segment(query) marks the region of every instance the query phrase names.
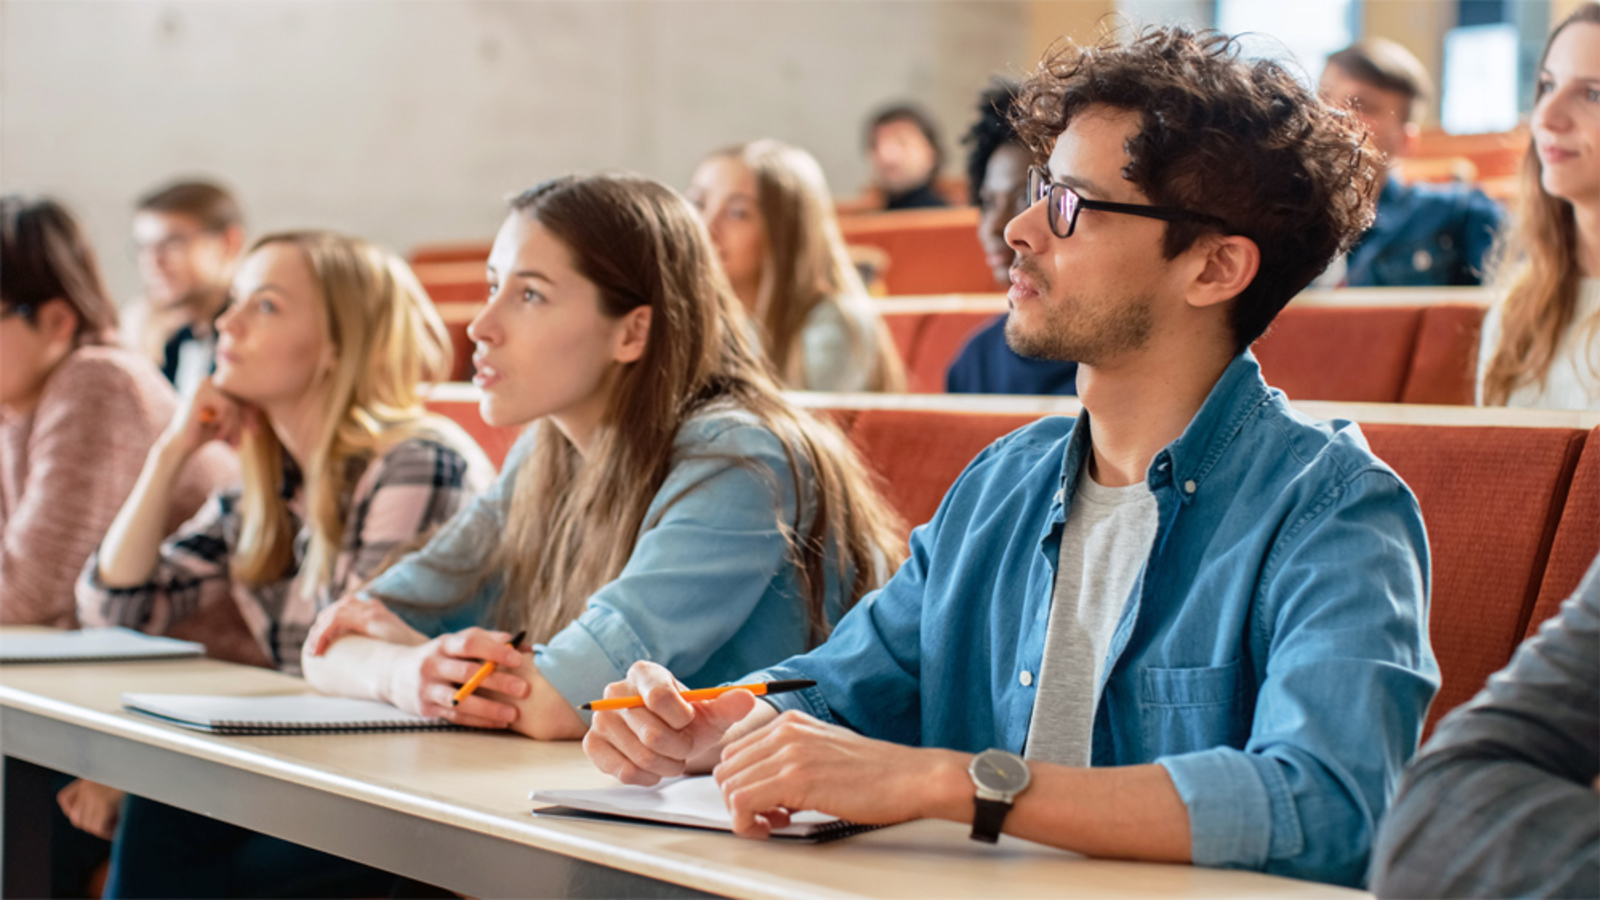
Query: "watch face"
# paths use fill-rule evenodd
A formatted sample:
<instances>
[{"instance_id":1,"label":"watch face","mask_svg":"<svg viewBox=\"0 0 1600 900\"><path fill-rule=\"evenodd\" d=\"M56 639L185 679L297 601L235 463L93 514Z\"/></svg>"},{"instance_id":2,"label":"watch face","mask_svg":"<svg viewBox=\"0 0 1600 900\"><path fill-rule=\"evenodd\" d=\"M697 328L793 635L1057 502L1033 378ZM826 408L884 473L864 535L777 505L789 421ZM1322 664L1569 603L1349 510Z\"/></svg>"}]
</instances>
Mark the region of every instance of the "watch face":
<instances>
[{"instance_id":1,"label":"watch face","mask_svg":"<svg viewBox=\"0 0 1600 900\"><path fill-rule=\"evenodd\" d=\"M969 770L975 781L983 788L1004 793L1015 793L1026 787L1030 779L1030 774L1026 764L1022 758L1009 752L991 749L978 754L973 760Z\"/></svg>"}]
</instances>

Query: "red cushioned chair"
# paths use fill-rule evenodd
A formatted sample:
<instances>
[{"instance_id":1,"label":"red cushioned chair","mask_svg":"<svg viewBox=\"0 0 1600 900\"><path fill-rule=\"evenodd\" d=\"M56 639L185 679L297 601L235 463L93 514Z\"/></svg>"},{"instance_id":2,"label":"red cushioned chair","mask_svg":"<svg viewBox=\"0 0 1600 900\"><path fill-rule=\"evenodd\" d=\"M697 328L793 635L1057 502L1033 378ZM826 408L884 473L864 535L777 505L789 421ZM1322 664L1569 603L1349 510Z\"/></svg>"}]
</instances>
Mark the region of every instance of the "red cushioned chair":
<instances>
[{"instance_id":1,"label":"red cushioned chair","mask_svg":"<svg viewBox=\"0 0 1600 900\"><path fill-rule=\"evenodd\" d=\"M1413 404L1473 405L1475 398L1475 382L1480 334L1487 306L1471 304L1440 304L1424 308L1408 375L1400 398L1401 402Z\"/></svg>"},{"instance_id":2,"label":"red cushioned chair","mask_svg":"<svg viewBox=\"0 0 1600 900\"><path fill-rule=\"evenodd\" d=\"M1493 673L1506 665L1519 642L1544 577L1546 561L1586 433L1579 429L1460 427L1371 424L1361 426L1373 450L1405 480L1419 500L1428 534L1432 560L1431 638L1444 681L1430 711L1424 738L1442 715L1473 696Z\"/></svg>"},{"instance_id":3,"label":"red cushioned chair","mask_svg":"<svg viewBox=\"0 0 1600 900\"><path fill-rule=\"evenodd\" d=\"M1266 334L1252 345L1267 383L1284 391L1291 399L1354 402L1399 402L1404 391L1422 319L1422 307L1290 307L1282 311Z\"/></svg>"},{"instance_id":4,"label":"red cushioned chair","mask_svg":"<svg viewBox=\"0 0 1600 900\"><path fill-rule=\"evenodd\" d=\"M1531 637L1542 623L1556 614L1561 603L1570 597L1600 551L1600 427L1588 435L1574 473L1557 528L1537 600L1524 631L1524 637Z\"/></svg>"}]
</instances>

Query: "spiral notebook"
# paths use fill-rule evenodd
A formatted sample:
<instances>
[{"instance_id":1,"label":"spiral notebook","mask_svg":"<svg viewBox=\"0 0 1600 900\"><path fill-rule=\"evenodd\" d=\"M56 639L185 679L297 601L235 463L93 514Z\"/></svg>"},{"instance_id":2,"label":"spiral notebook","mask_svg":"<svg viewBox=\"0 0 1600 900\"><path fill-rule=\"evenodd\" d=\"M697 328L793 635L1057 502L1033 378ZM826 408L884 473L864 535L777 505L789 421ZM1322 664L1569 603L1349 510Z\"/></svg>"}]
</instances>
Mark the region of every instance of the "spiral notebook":
<instances>
[{"instance_id":1,"label":"spiral notebook","mask_svg":"<svg viewBox=\"0 0 1600 900\"><path fill-rule=\"evenodd\" d=\"M124 709L187 728L215 734L246 735L320 734L425 730L449 730L459 728L445 720L410 714L382 702L309 694L240 697L202 695L124 693L121 698Z\"/></svg>"},{"instance_id":2,"label":"spiral notebook","mask_svg":"<svg viewBox=\"0 0 1600 900\"><path fill-rule=\"evenodd\" d=\"M88 662L198 657L204 655L204 647L198 643L142 633L124 628L111 627L64 631L8 633L0 641L0 663Z\"/></svg>"},{"instance_id":3,"label":"spiral notebook","mask_svg":"<svg viewBox=\"0 0 1600 900\"><path fill-rule=\"evenodd\" d=\"M535 790L530 793L530 801L556 805L534 810L534 815L668 825L725 831L732 831L732 821L719 788L710 775L669 779L653 787L628 786L589 790ZM772 838L810 842L824 842L850 836L882 826L858 824L813 811L803 811L792 814L790 826L771 832Z\"/></svg>"}]
</instances>

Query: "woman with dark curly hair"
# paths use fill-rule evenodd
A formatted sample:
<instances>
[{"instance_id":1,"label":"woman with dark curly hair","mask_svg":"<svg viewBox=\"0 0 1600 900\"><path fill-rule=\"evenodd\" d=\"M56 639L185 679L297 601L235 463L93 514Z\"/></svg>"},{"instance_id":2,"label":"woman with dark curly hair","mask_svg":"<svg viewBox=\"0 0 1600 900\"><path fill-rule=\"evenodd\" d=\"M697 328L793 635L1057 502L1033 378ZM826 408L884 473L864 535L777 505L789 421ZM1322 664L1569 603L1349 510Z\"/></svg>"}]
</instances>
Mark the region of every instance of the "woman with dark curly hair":
<instances>
[{"instance_id":1,"label":"woman with dark curly hair","mask_svg":"<svg viewBox=\"0 0 1600 900\"><path fill-rule=\"evenodd\" d=\"M1012 218L1026 208L1027 175L1034 154L1021 142L1009 118L1020 86L1010 81L997 81L981 95L978 107L979 117L962 141L969 149L967 168L972 201L980 210L977 236L998 285L1009 286L1009 271L1016 254L1006 241L1005 228ZM946 372L946 392L1039 395L1075 395L1076 362L1022 357L1005 343L1006 315L1000 315L970 336Z\"/></svg>"}]
</instances>

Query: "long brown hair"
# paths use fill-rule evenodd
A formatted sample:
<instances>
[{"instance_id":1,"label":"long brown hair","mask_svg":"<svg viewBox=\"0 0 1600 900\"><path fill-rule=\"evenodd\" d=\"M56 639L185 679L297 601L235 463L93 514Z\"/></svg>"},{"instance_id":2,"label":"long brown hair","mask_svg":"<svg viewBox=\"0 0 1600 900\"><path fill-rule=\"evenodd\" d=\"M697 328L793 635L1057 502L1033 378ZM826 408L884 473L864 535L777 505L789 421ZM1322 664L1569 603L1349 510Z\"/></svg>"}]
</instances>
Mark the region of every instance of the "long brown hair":
<instances>
[{"instance_id":1,"label":"long brown hair","mask_svg":"<svg viewBox=\"0 0 1600 900\"><path fill-rule=\"evenodd\" d=\"M0 302L8 309L21 308L26 321L35 325L38 308L50 300L61 299L75 312L77 323L74 339L77 346L115 344L119 313L105 288L92 248L78 223L63 206L51 199L27 200L14 194L0 198Z\"/></svg>"},{"instance_id":2,"label":"long brown hair","mask_svg":"<svg viewBox=\"0 0 1600 900\"><path fill-rule=\"evenodd\" d=\"M833 210L831 194L819 163L805 150L768 138L714 152L709 158L734 158L750 169L757 183L757 202L765 229L766 246L755 316L772 366L784 383L795 388L806 388L801 334L810 314L819 306L833 304L846 322L873 321L871 338L865 342L855 328L849 331L853 357L871 356L872 368L867 390L896 392L905 391L905 372L887 328L877 312L849 256Z\"/></svg>"},{"instance_id":3,"label":"long brown hair","mask_svg":"<svg viewBox=\"0 0 1600 900\"><path fill-rule=\"evenodd\" d=\"M301 568L302 583L313 591L330 579L344 532L344 501L351 485L352 462L371 458L404 439L429 433L455 433L454 425L424 410L421 385L449 378L453 347L441 318L411 269L394 254L361 239L320 231L297 231L265 235L251 247L251 254L269 244L288 244L301 252L321 289L325 327L337 361L328 379L322 424L304 472L305 500L312 537ZM239 446L243 481L240 541L232 564L236 575L250 585L278 581L292 565L295 533L282 487L284 450L272 427L250 429Z\"/></svg>"},{"instance_id":4,"label":"long brown hair","mask_svg":"<svg viewBox=\"0 0 1600 900\"><path fill-rule=\"evenodd\" d=\"M1575 212L1571 202L1548 194L1542 187L1542 166L1531 134L1520 172L1517 212L1514 225L1503 234L1492 282L1503 290L1500 339L1483 374L1482 400L1485 405L1505 405L1514 390L1532 384L1543 385L1564 333L1574 325L1580 279ZM1600 24L1600 3L1587 3L1579 7L1551 32L1538 67L1542 70L1556 36L1572 23ZM1585 340L1593 340L1600 329L1600 321L1587 324Z\"/></svg>"},{"instance_id":5,"label":"long brown hair","mask_svg":"<svg viewBox=\"0 0 1600 900\"><path fill-rule=\"evenodd\" d=\"M578 271L597 286L603 314L616 319L643 305L653 309L642 358L622 366L600 426L583 455L548 418L537 422L534 448L513 477L506 532L484 578L504 576L504 591L497 618L506 628L528 628L533 641L546 641L579 616L589 596L620 575L641 532L653 525L644 516L675 462L674 439L687 418L716 404L745 411L774 433L785 449L800 516L796 522L777 523L788 537L816 640L825 635L829 575L847 589L846 608L876 584L880 573L903 558L898 520L873 487L870 477L840 432L785 401L747 336L742 308L711 250L707 233L689 203L670 188L635 175L609 174L553 180L514 198L512 210L539 223L569 249Z\"/></svg>"}]
</instances>

